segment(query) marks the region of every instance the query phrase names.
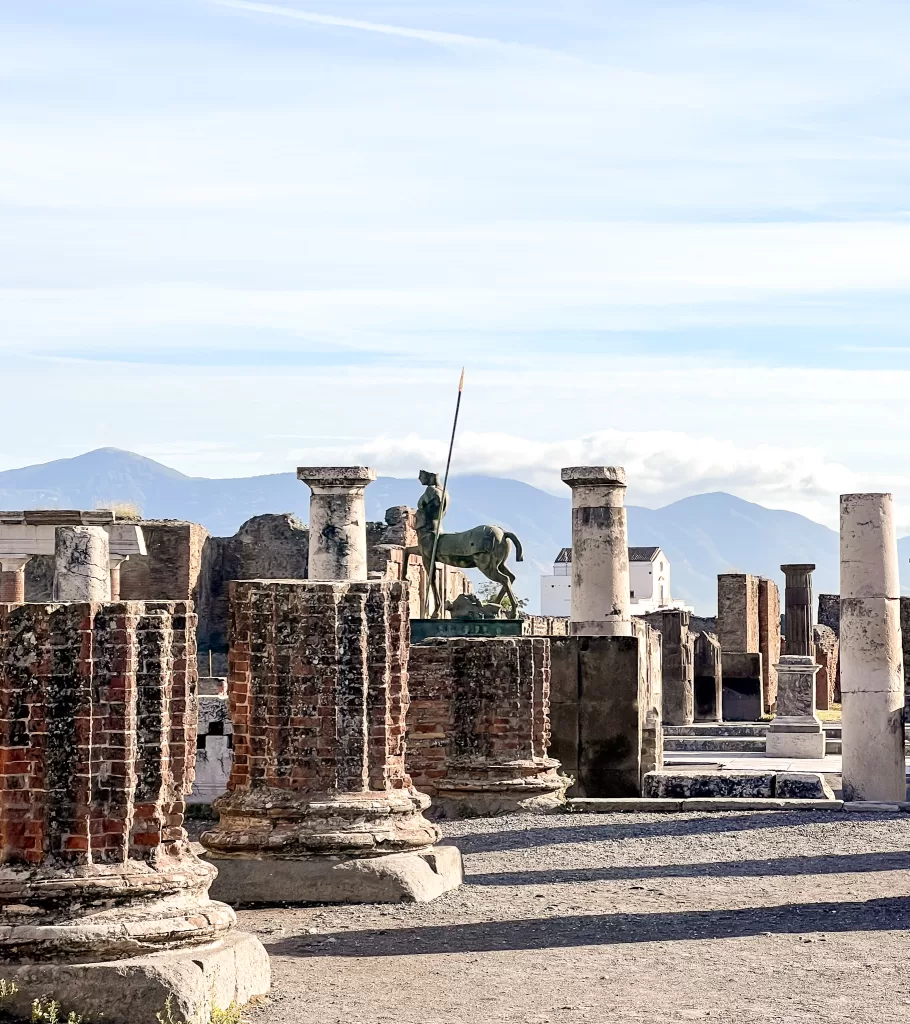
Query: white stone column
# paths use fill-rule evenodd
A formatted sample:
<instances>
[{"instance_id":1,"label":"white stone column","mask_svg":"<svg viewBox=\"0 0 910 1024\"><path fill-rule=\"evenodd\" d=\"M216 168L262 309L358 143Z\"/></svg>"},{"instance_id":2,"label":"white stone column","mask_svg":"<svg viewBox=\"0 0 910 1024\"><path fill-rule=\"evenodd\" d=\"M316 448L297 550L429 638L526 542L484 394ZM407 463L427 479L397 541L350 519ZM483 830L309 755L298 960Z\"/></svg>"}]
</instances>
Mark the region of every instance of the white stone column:
<instances>
[{"instance_id":1,"label":"white stone column","mask_svg":"<svg viewBox=\"0 0 910 1024\"><path fill-rule=\"evenodd\" d=\"M108 534L102 526L60 526L55 529L55 553L54 602L110 602L111 594L110 562Z\"/></svg>"},{"instance_id":2,"label":"white stone column","mask_svg":"<svg viewBox=\"0 0 910 1024\"><path fill-rule=\"evenodd\" d=\"M847 494L840 497L841 616L840 621L840 653L842 705L843 790L847 800L900 801L906 800L903 715L904 694L902 647L899 611L899 580L892 494Z\"/></svg>"},{"instance_id":3,"label":"white stone column","mask_svg":"<svg viewBox=\"0 0 910 1024\"><path fill-rule=\"evenodd\" d=\"M25 602L25 566L30 559L30 555L18 556L5 556L0 556L0 604L21 604Z\"/></svg>"},{"instance_id":4,"label":"white stone column","mask_svg":"<svg viewBox=\"0 0 910 1024\"><path fill-rule=\"evenodd\" d=\"M572 584L570 629L573 635L632 636L626 509L624 505L625 473L623 467L564 467L561 478L572 490Z\"/></svg>"},{"instance_id":5,"label":"white stone column","mask_svg":"<svg viewBox=\"0 0 910 1024\"><path fill-rule=\"evenodd\" d=\"M309 529L308 578L315 581L367 581L366 522L364 493L366 486L376 478L375 470L365 467L302 467L297 470L298 478L311 487Z\"/></svg>"}]
</instances>

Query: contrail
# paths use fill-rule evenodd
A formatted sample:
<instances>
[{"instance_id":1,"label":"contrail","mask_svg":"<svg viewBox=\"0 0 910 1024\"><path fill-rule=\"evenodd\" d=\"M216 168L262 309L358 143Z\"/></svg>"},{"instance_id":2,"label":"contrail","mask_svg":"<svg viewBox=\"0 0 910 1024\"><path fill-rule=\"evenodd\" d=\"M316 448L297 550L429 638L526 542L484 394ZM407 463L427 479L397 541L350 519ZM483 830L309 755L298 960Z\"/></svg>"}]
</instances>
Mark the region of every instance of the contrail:
<instances>
[{"instance_id":1,"label":"contrail","mask_svg":"<svg viewBox=\"0 0 910 1024\"><path fill-rule=\"evenodd\" d=\"M501 47L530 49L519 44L506 43L498 40L453 33L403 27L301 11L296 9L252 0L209 0L218 6L259 13L281 16L315 24L342 27L441 44L481 47Z\"/></svg>"}]
</instances>

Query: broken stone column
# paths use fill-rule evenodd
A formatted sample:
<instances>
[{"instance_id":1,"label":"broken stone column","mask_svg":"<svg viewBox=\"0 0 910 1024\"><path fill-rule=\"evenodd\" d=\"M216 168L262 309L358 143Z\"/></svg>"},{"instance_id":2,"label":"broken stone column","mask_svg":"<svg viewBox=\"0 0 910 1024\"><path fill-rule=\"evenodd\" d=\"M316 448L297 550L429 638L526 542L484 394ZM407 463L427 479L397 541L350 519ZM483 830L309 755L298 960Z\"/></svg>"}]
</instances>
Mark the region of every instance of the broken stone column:
<instances>
[{"instance_id":1,"label":"broken stone column","mask_svg":"<svg viewBox=\"0 0 910 1024\"><path fill-rule=\"evenodd\" d=\"M55 602L110 602L111 588L109 538L104 528L99 526L58 526L55 531L55 553L54 598Z\"/></svg>"},{"instance_id":2,"label":"broken stone column","mask_svg":"<svg viewBox=\"0 0 910 1024\"><path fill-rule=\"evenodd\" d=\"M201 837L208 856L219 870L214 894L231 901L393 902L430 900L461 883L461 858L456 847L438 846L439 830L422 815L430 799L415 789L405 769L405 715L408 704L408 585L397 581L327 582L254 580L231 583L229 699L235 750L227 794L215 801L220 823Z\"/></svg>"},{"instance_id":3,"label":"broken stone column","mask_svg":"<svg viewBox=\"0 0 910 1024\"><path fill-rule=\"evenodd\" d=\"M839 648L837 637L831 628L817 623L813 629L814 650L816 663L821 667L816 679L816 710L829 710L835 700L835 689L838 676Z\"/></svg>"},{"instance_id":4,"label":"broken stone column","mask_svg":"<svg viewBox=\"0 0 910 1024\"><path fill-rule=\"evenodd\" d=\"M718 605L717 628L722 655L723 701L722 715L724 721L759 721L765 709L763 664L759 626L759 578L748 574L719 574L718 579Z\"/></svg>"},{"instance_id":5,"label":"broken stone column","mask_svg":"<svg viewBox=\"0 0 910 1024\"><path fill-rule=\"evenodd\" d=\"M764 710L767 714L772 711L776 702L778 685L776 666L781 654L781 626L780 597L777 585L774 581L764 578L758 578L758 615L759 649L762 659L762 673Z\"/></svg>"},{"instance_id":6,"label":"broken stone column","mask_svg":"<svg viewBox=\"0 0 910 1024\"><path fill-rule=\"evenodd\" d=\"M550 642L547 638L518 637L433 639L410 647L407 768L418 788L431 796L433 817L461 818L553 809L563 804L567 780L559 774L559 761L546 755L549 742Z\"/></svg>"},{"instance_id":7,"label":"broken stone column","mask_svg":"<svg viewBox=\"0 0 910 1024\"><path fill-rule=\"evenodd\" d=\"M183 826L184 796L192 782L195 743L195 617L187 604L137 603L0 606L0 830L4 853L0 869L0 954L3 980L16 986L3 1008L27 1019L32 998L52 999L89 1019L118 1024L155 1024L169 999L175 1020L210 1020L212 1011L268 993L269 960L257 938L236 931L232 908L208 898L214 870L194 855Z\"/></svg>"},{"instance_id":8,"label":"broken stone column","mask_svg":"<svg viewBox=\"0 0 910 1024\"><path fill-rule=\"evenodd\" d=\"M572 489L572 562L571 615L570 627L573 635L594 636L631 636L630 595L627 518L624 503L626 484L625 470L621 467L564 467L560 477Z\"/></svg>"},{"instance_id":9,"label":"broken stone column","mask_svg":"<svg viewBox=\"0 0 910 1024\"><path fill-rule=\"evenodd\" d=\"M690 726L694 719L694 638L689 629L689 612L684 610L668 610L655 612L636 617L646 622L658 631L662 637L661 677L662 683L662 721L664 725Z\"/></svg>"},{"instance_id":10,"label":"broken stone column","mask_svg":"<svg viewBox=\"0 0 910 1024\"><path fill-rule=\"evenodd\" d=\"M906 799L903 716L904 694L899 598L899 580L892 494L843 494L840 499L841 540L840 643L842 710L843 790L847 800L902 801Z\"/></svg>"},{"instance_id":11,"label":"broken stone column","mask_svg":"<svg viewBox=\"0 0 910 1024\"><path fill-rule=\"evenodd\" d=\"M21 604L25 602L25 567L31 556L16 557L3 555L0 559L0 604Z\"/></svg>"},{"instance_id":12,"label":"broken stone column","mask_svg":"<svg viewBox=\"0 0 910 1024\"><path fill-rule=\"evenodd\" d=\"M775 716L768 729L765 752L767 756L822 759L825 753L825 739L822 724L816 712L816 689L815 678L820 668L815 659L812 625L813 607L811 575L816 566L809 564L789 564L780 566L786 578L785 604L787 652L777 664L778 688Z\"/></svg>"},{"instance_id":13,"label":"broken stone column","mask_svg":"<svg viewBox=\"0 0 910 1024\"><path fill-rule=\"evenodd\" d=\"M375 470L365 467L302 467L297 470L298 478L311 487L308 579L323 581L345 580L362 581L367 579L366 519L364 491L367 485L376 478Z\"/></svg>"}]
</instances>

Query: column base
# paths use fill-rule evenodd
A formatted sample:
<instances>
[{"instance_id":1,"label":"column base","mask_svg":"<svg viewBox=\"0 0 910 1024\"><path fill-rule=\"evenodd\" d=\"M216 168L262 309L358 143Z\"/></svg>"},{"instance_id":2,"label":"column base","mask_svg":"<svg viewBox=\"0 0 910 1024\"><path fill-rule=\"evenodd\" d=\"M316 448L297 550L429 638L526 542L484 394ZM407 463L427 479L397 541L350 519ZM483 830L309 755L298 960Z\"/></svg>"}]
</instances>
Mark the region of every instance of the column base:
<instances>
[{"instance_id":1,"label":"column base","mask_svg":"<svg viewBox=\"0 0 910 1024\"><path fill-rule=\"evenodd\" d=\"M601 620L589 620L569 621L570 636L632 636L632 623L630 619L603 619Z\"/></svg>"},{"instance_id":2,"label":"column base","mask_svg":"<svg viewBox=\"0 0 910 1024\"><path fill-rule=\"evenodd\" d=\"M496 816L519 812L532 813L544 813L562 808L566 800L565 791L573 782L571 778L559 774L557 768L551 768L539 776L510 779L447 778L440 780L434 791L428 816L437 819L455 820L459 819Z\"/></svg>"},{"instance_id":3,"label":"column base","mask_svg":"<svg viewBox=\"0 0 910 1024\"><path fill-rule=\"evenodd\" d=\"M104 1024L158 1024L169 1002L173 1021L210 1021L213 1009L227 1009L232 1003L242 1006L267 995L270 987L270 967L267 953L258 939L248 933L233 932L210 944L108 962L70 963L63 961L36 964L0 963L2 978L17 990L5 1000L2 1009L25 1020L30 1019L33 999L58 1001L65 1014L73 1011L92 1021L104 1020Z\"/></svg>"},{"instance_id":4,"label":"column base","mask_svg":"<svg viewBox=\"0 0 910 1024\"><path fill-rule=\"evenodd\" d=\"M213 857L210 861L218 868L218 877L212 888L218 898L234 904L267 903L376 903L429 902L463 883L462 856L456 846L440 845L419 851L370 857L313 856L299 859L237 857L233 858Z\"/></svg>"},{"instance_id":5,"label":"column base","mask_svg":"<svg viewBox=\"0 0 910 1024\"><path fill-rule=\"evenodd\" d=\"M822 759L825 755L825 736L821 722L812 716L778 716L771 722L766 737L765 755L769 757L813 759Z\"/></svg>"}]
</instances>

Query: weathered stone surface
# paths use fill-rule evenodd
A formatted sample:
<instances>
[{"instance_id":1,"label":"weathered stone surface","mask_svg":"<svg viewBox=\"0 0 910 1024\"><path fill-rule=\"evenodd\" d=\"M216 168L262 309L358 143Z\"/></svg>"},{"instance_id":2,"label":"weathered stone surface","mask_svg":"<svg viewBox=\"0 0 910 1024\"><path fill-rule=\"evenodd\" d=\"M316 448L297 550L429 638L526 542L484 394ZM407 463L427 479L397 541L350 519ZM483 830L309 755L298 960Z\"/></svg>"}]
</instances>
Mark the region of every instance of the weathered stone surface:
<instances>
[{"instance_id":1,"label":"weathered stone surface","mask_svg":"<svg viewBox=\"0 0 910 1024\"><path fill-rule=\"evenodd\" d=\"M265 859L252 862L234 859L213 859L219 873L212 890L218 898L234 904L289 902L348 903L429 902L463 883L462 857L456 846L439 844L417 852L361 857L311 857L296 859Z\"/></svg>"},{"instance_id":2,"label":"weathered stone surface","mask_svg":"<svg viewBox=\"0 0 910 1024\"><path fill-rule=\"evenodd\" d=\"M319 582L258 580L232 583L229 700L235 747L228 793L215 803L220 823L201 837L207 852L214 860L237 859L230 869L233 886L245 870L252 880L264 859L293 860L373 857L393 853L417 853L434 846L439 831L422 815L430 799L415 790L405 769L405 713L409 700L407 682L408 647L407 588L402 582ZM347 873L352 887L345 901L369 901L373 891L368 885L358 890L356 872Z\"/></svg>"},{"instance_id":3,"label":"weathered stone surface","mask_svg":"<svg viewBox=\"0 0 910 1024\"><path fill-rule=\"evenodd\" d=\"M453 818L553 809L563 803L567 780L559 774L559 761L547 756L550 730L550 641L544 638L434 639L410 648L407 768L418 788L432 796L432 815Z\"/></svg>"},{"instance_id":4,"label":"weathered stone surface","mask_svg":"<svg viewBox=\"0 0 910 1024\"><path fill-rule=\"evenodd\" d=\"M564 467L561 479L572 488L572 602L570 630L575 635L631 635L627 515L624 503L626 484L625 470L620 467Z\"/></svg>"},{"instance_id":5,"label":"weathered stone surface","mask_svg":"<svg viewBox=\"0 0 910 1024\"><path fill-rule=\"evenodd\" d=\"M638 616L659 632L662 638L661 650L662 720L664 725L690 725L694 720L694 638L689 629L689 612L682 610L665 610Z\"/></svg>"},{"instance_id":6,"label":"weathered stone surface","mask_svg":"<svg viewBox=\"0 0 910 1024\"><path fill-rule=\"evenodd\" d=\"M746 653L722 651L723 704L722 713L724 721L760 721L763 712L764 704L762 692L762 661L760 653Z\"/></svg>"},{"instance_id":7,"label":"weathered stone surface","mask_svg":"<svg viewBox=\"0 0 910 1024\"><path fill-rule=\"evenodd\" d=\"M54 600L60 602L102 602L110 600L110 560L108 535L101 526L60 526L55 531L55 557Z\"/></svg>"},{"instance_id":8,"label":"weathered stone surface","mask_svg":"<svg viewBox=\"0 0 910 1024\"><path fill-rule=\"evenodd\" d=\"M840 654L841 664L843 783L845 800L903 800L906 796L903 717L904 688L897 552L892 498L890 494L853 494L841 496L841 549Z\"/></svg>"},{"instance_id":9,"label":"weathered stone surface","mask_svg":"<svg viewBox=\"0 0 910 1024\"><path fill-rule=\"evenodd\" d=\"M663 669L662 662L663 638L659 632L641 619L632 617L632 635L639 639L639 665L642 682L642 732L641 775L648 771L659 770L663 767L663 724L662 719L663 697Z\"/></svg>"},{"instance_id":10,"label":"weathered stone surface","mask_svg":"<svg viewBox=\"0 0 910 1024\"><path fill-rule=\"evenodd\" d=\"M16 986L17 991L6 1000L3 1007L25 1019L30 1018L32 1001L37 998L59 1001L66 1011L78 1012L88 1020L114 1024L157 1024L169 1001L174 1021L209 1024L214 1008L226 1009L233 1004L242 1006L267 994L271 985L269 957L259 940L248 934L234 931L211 943L189 949L167 951L109 962L8 964L0 966L4 980Z\"/></svg>"},{"instance_id":11,"label":"weathered stone surface","mask_svg":"<svg viewBox=\"0 0 910 1024\"><path fill-rule=\"evenodd\" d=\"M203 553L209 536L205 528L195 523L176 520L142 520L140 524L145 541L147 554L143 556L133 556L121 566L121 600L141 600L194 601L198 612L202 615L200 578L203 564Z\"/></svg>"},{"instance_id":12,"label":"weathered stone surface","mask_svg":"<svg viewBox=\"0 0 910 1024\"><path fill-rule=\"evenodd\" d=\"M774 772L740 772L734 771L713 773L705 772L666 771L649 773L645 776L642 796L678 799L709 797L747 797L774 798Z\"/></svg>"},{"instance_id":13,"label":"weathered stone surface","mask_svg":"<svg viewBox=\"0 0 910 1024\"><path fill-rule=\"evenodd\" d=\"M816 709L821 710L828 710L836 700L836 696L839 695L839 644L836 634L830 627L819 624L813 628L813 642L816 662L819 666L819 671L816 677Z\"/></svg>"},{"instance_id":14,"label":"weathered stone surface","mask_svg":"<svg viewBox=\"0 0 910 1024\"><path fill-rule=\"evenodd\" d=\"M693 693L694 697L694 721L722 721L722 699L723 677L721 649L715 635L699 631L695 638L693 655L694 661Z\"/></svg>"},{"instance_id":15,"label":"weathered stone surface","mask_svg":"<svg viewBox=\"0 0 910 1024\"><path fill-rule=\"evenodd\" d=\"M758 581L758 615L759 651L762 656L763 699L765 712L770 714L776 702L778 683L776 666L781 654L781 628L780 597L776 582L761 577Z\"/></svg>"},{"instance_id":16,"label":"weathered stone surface","mask_svg":"<svg viewBox=\"0 0 910 1024\"><path fill-rule=\"evenodd\" d=\"M567 773L576 777L576 784L570 791L571 795L594 797L623 797L640 796L644 748L644 733L648 716L648 685L644 667L649 659L641 652L642 637L589 637L551 638L552 675L559 680L551 692L551 716L553 732L550 748ZM654 632L644 624L639 627Z\"/></svg>"},{"instance_id":17,"label":"weathered stone surface","mask_svg":"<svg viewBox=\"0 0 910 1024\"><path fill-rule=\"evenodd\" d=\"M308 579L323 581L344 580L363 581L367 578L366 524L364 493L366 486L375 479L375 471L366 467L300 467L297 476L311 488Z\"/></svg>"},{"instance_id":18,"label":"weathered stone surface","mask_svg":"<svg viewBox=\"0 0 910 1024\"><path fill-rule=\"evenodd\" d=\"M722 574L718 576L718 601L717 634L723 653L760 653L759 618L759 580L754 575L738 574Z\"/></svg>"},{"instance_id":19,"label":"weathered stone surface","mask_svg":"<svg viewBox=\"0 0 910 1024\"><path fill-rule=\"evenodd\" d=\"M187 798L187 803L209 805L226 792L233 759L233 727L229 717L226 690L219 694L204 694L200 679L198 703L199 710L196 743L195 777L191 794ZM227 680L217 680L219 684Z\"/></svg>"},{"instance_id":20,"label":"weathered stone surface","mask_svg":"<svg viewBox=\"0 0 910 1024\"><path fill-rule=\"evenodd\" d=\"M825 738L821 722L816 713L815 704L815 678L820 668L812 655L787 655L782 657L777 665L778 675L778 694L775 716L767 730L765 754L772 757L821 758L825 756ZM800 646L807 645L800 639Z\"/></svg>"},{"instance_id":21,"label":"weathered stone surface","mask_svg":"<svg viewBox=\"0 0 910 1024\"><path fill-rule=\"evenodd\" d=\"M840 594L818 594L817 616L818 624L832 629L835 635L839 637L840 615Z\"/></svg>"},{"instance_id":22,"label":"weathered stone surface","mask_svg":"<svg viewBox=\"0 0 910 1024\"><path fill-rule=\"evenodd\" d=\"M775 780L775 797L790 799L810 799L815 800L834 799L833 792L822 775L817 773L777 772Z\"/></svg>"}]
</instances>

